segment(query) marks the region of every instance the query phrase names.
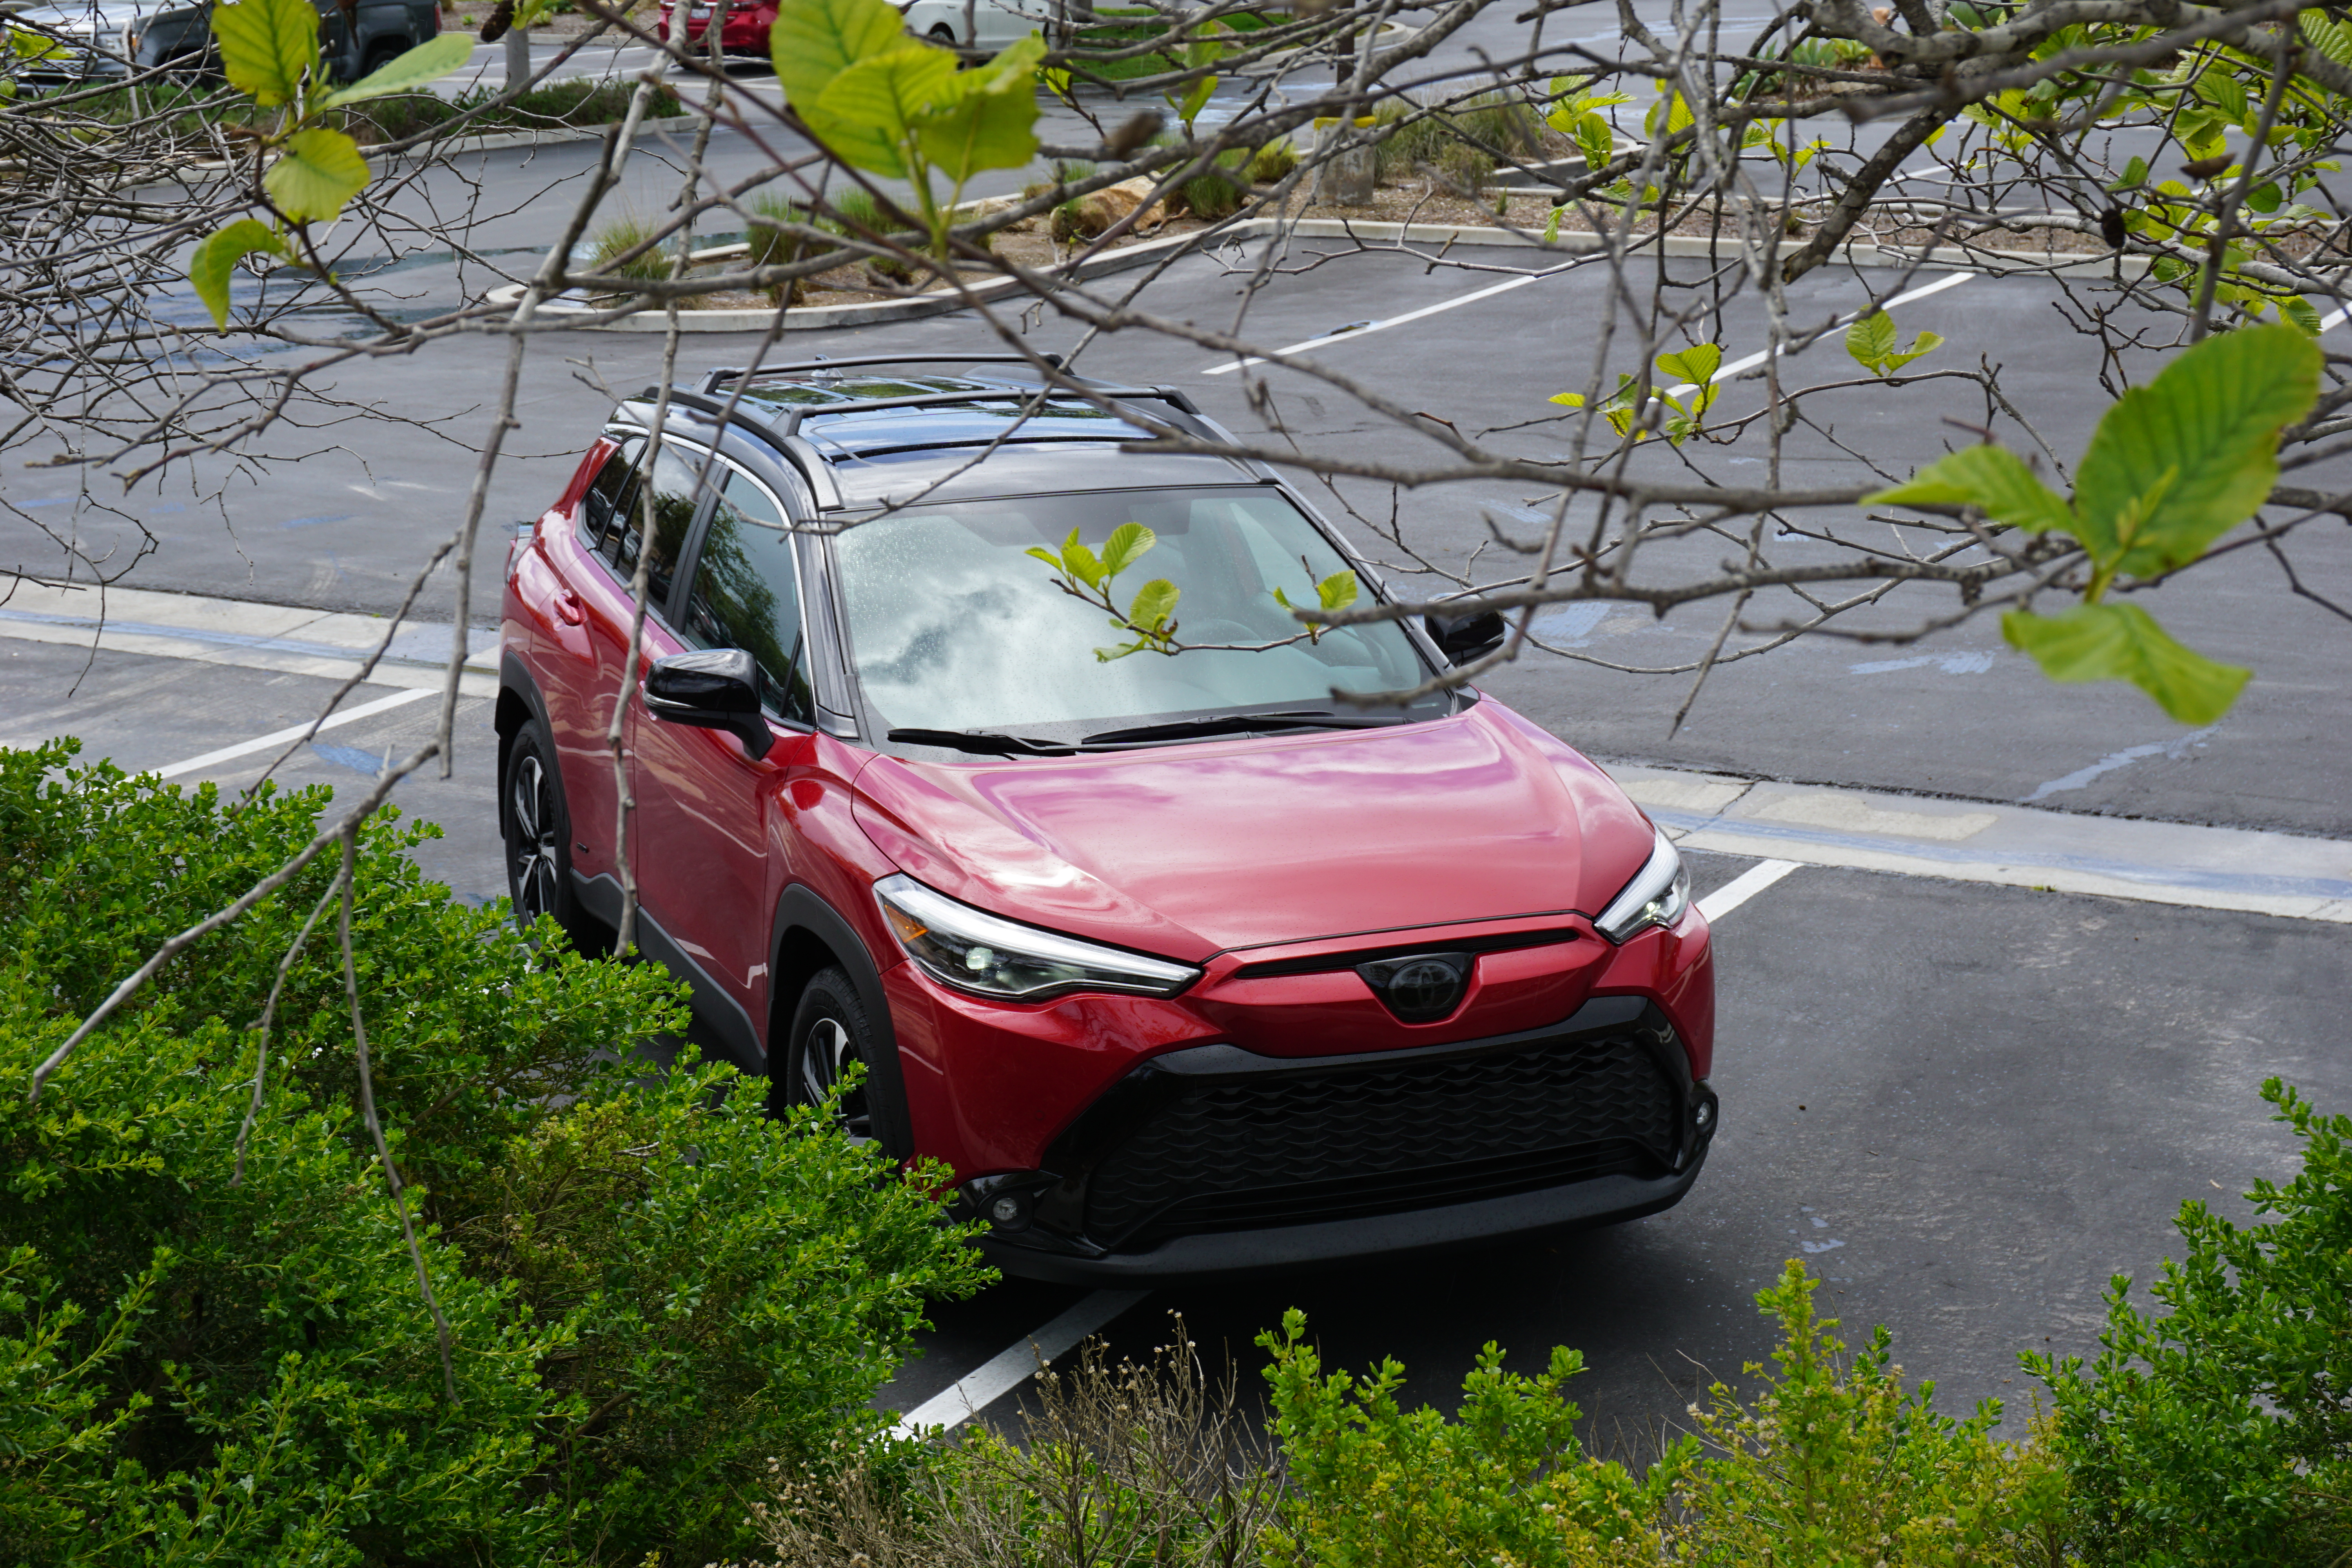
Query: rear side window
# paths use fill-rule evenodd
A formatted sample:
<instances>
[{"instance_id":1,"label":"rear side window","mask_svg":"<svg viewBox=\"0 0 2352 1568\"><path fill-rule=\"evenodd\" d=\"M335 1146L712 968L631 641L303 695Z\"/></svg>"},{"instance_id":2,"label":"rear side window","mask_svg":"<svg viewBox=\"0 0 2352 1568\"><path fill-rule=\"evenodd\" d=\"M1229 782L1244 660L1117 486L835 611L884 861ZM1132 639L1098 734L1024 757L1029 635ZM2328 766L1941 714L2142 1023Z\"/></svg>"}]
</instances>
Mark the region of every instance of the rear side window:
<instances>
[{"instance_id":1,"label":"rear side window","mask_svg":"<svg viewBox=\"0 0 2352 1568\"><path fill-rule=\"evenodd\" d=\"M647 605L658 610L668 602L678 560L695 510L695 486L702 456L666 445L656 458L648 481L644 481L626 505L617 509L599 551L625 580L634 580L650 515L652 545L647 584Z\"/></svg>"},{"instance_id":2,"label":"rear side window","mask_svg":"<svg viewBox=\"0 0 2352 1568\"><path fill-rule=\"evenodd\" d=\"M697 647L736 647L751 653L760 669L762 701L781 717L804 724L814 723L814 706L806 668L806 651L798 590L798 573L790 525L772 497L744 475L730 470L709 520L693 572L678 633Z\"/></svg>"},{"instance_id":3,"label":"rear side window","mask_svg":"<svg viewBox=\"0 0 2352 1568\"><path fill-rule=\"evenodd\" d=\"M611 557L610 541L616 518L627 510L635 496L635 466L643 447L642 439L626 439L609 456L583 498L578 519L583 541L592 549Z\"/></svg>"}]
</instances>

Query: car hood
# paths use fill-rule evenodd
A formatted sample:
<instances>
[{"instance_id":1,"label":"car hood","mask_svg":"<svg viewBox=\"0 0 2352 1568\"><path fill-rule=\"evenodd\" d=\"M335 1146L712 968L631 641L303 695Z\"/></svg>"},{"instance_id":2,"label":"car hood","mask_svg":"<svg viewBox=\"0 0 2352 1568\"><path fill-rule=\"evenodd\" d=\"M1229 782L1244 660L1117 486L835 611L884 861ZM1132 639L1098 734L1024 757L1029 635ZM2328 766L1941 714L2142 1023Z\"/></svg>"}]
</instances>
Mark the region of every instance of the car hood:
<instances>
[{"instance_id":1,"label":"car hood","mask_svg":"<svg viewBox=\"0 0 2352 1568\"><path fill-rule=\"evenodd\" d=\"M12 14L16 20L37 23L62 32L112 35L135 19L167 8L162 0L139 3L135 0L99 0L89 4L51 4L27 6Z\"/></svg>"},{"instance_id":2,"label":"car hood","mask_svg":"<svg viewBox=\"0 0 2352 1568\"><path fill-rule=\"evenodd\" d=\"M1447 923L1600 909L1636 873L1653 848L1653 830L1615 784L1569 747L1490 700L1444 720L1380 730L1308 732L1068 758L937 764L879 755L856 777L856 815L870 839L906 872L948 894L1009 918L1196 963L1226 949L1357 936Z\"/></svg>"}]
</instances>

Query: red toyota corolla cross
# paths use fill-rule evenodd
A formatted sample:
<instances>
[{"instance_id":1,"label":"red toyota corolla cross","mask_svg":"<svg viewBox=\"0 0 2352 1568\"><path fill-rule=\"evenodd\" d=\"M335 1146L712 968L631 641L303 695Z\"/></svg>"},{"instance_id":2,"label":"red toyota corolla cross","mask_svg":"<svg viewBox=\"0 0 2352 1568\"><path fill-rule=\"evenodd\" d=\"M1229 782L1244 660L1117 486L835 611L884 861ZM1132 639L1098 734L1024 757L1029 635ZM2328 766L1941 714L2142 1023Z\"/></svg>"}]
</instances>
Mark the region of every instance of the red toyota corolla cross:
<instances>
[{"instance_id":1,"label":"red toyota corolla cross","mask_svg":"<svg viewBox=\"0 0 2352 1568\"><path fill-rule=\"evenodd\" d=\"M1007 356L810 362L673 390L659 447L646 461L656 393L626 403L509 561L499 699L502 823L518 916L553 915L585 942L619 917L614 783L604 735L617 697L639 551L651 552L644 671L625 714L643 945L690 984L698 1043L769 1080L775 1103L826 1100L853 1062L863 1080L833 1101L849 1133L953 1167L959 1212L986 1220L990 1258L1007 1272L1068 1282L1205 1276L1468 1244L1655 1213L1689 1190L1715 1131L1710 942L1674 848L1599 768L1493 700L1465 690L1363 709L1333 692L1405 692L1501 637L1496 616L1343 626L1307 640L1285 607L1337 573L1380 595L1370 569L1268 469L1216 458L1126 452L1140 416L1224 440L1180 392L1087 383L1084 396L984 369ZM1152 579L1173 585L1180 650L1102 658L1123 640L1041 560L1132 523L1150 536L1112 584L1120 604ZM955 374L904 374L909 363L984 367Z\"/></svg>"}]
</instances>

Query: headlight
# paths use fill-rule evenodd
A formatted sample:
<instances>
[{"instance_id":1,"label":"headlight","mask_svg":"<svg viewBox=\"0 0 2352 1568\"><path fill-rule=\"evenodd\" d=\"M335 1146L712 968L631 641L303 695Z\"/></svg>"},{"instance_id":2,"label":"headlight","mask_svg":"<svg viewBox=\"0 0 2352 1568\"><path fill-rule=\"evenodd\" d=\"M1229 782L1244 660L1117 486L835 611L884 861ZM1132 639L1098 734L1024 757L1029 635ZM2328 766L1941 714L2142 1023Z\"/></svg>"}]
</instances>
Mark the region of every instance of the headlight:
<instances>
[{"instance_id":1,"label":"headlight","mask_svg":"<svg viewBox=\"0 0 2352 1568\"><path fill-rule=\"evenodd\" d=\"M1675 847L1661 829L1655 833L1654 852L1643 868L1594 921L1595 928L1612 943L1622 944L1649 926L1671 927L1689 905L1688 876Z\"/></svg>"},{"instance_id":2,"label":"headlight","mask_svg":"<svg viewBox=\"0 0 2352 1568\"><path fill-rule=\"evenodd\" d=\"M874 891L886 920L910 957L929 973L944 984L989 996L1032 1002L1086 989L1170 996L1198 978L1201 972L1191 966L1113 949L1001 919L949 898L904 875L893 875L876 883Z\"/></svg>"}]
</instances>

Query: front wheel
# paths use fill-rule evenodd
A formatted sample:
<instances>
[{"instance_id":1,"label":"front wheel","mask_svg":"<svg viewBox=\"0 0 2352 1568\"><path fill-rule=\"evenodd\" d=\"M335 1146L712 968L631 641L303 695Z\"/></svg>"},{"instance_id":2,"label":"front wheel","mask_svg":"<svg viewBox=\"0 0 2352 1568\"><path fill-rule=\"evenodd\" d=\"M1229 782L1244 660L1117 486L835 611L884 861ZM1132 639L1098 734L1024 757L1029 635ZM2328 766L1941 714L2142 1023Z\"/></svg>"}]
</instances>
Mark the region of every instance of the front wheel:
<instances>
[{"instance_id":1,"label":"front wheel","mask_svg":"<svg viewBox=\"0 0 2352 1568\"><path fill-rule=\"evenodd\" d=\"M845 970L834 965L812 977L799 1001L783 1051L771 1056L770 1110L780 1117L793 1107L831 1104L833 1123L854 1142L869 1142L877 1136L876 1108L886 1089L876 1081L877 1037L855 986ZM864 1068L857 1083L843 1090L840 1087L853 1067Z\"/></svg>"}]
</instances>

